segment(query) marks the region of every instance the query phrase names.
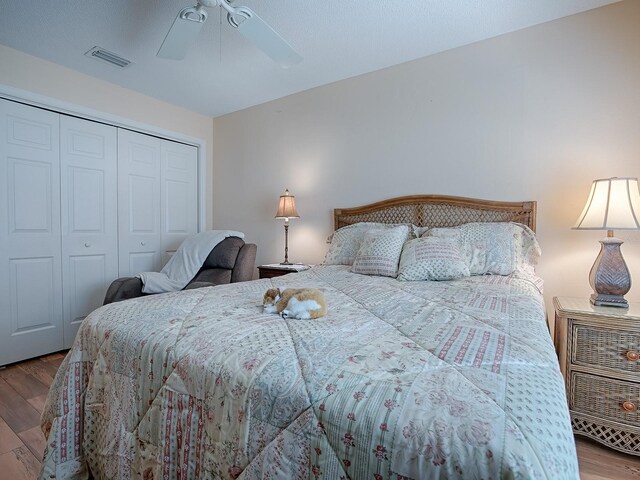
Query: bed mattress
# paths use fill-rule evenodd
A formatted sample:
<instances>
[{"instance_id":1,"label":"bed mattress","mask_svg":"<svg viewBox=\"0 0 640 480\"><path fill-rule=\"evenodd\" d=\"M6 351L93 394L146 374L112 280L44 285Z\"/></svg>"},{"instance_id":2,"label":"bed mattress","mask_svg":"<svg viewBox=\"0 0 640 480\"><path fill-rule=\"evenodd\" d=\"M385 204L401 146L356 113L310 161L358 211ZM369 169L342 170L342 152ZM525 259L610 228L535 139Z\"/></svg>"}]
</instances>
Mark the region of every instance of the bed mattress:
<instances>
[{"instance_id":1,"label":"bed mattress","mask_svg":"<svg viewBox=\"0 0 640 480\"><path fill-rule=\"evenodd\" d=\"M186 479L392 479L471 478L578 479L578 467L563 383L545 321L545 310L538 279L509 276L478 276L450 282L400 282L391 278L357 275L342 266L325 266L282 277L145 297L104 306L87 317L52 386L42 418L47 444L41 478L101 478ZM260 305L264 291L271 286L322 288L328 301L328 315L318 320L283 319L274 314L264 314Z\"/></svg>"}]
</instances>

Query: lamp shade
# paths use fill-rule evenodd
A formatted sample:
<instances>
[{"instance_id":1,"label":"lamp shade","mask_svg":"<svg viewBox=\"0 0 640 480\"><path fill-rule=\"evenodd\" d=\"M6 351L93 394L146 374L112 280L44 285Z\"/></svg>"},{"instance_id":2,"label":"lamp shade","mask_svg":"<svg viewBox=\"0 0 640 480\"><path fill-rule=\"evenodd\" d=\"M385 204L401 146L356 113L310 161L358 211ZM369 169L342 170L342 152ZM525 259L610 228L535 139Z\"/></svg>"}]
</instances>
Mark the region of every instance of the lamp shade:
<instances>
[{"instance_id":1,"label":"lamp shade","mask_svg":"<svg viewBox=\"0 0 640 480\"><path fill-rule=\"evenodd\" d=\"M295 201L295 196L291 195L287 189L284 194L280 196L278 207L275 218L299 218L299 215L296 210Z\"/></svg>"},{"instance_id":2,"label":"lamp shade","mask_svg":"<svg viewBox=\"0 0 640 480\"><path fill-rule=\"evenodd\" d=\"M640 192L637 178L622 178L614 177L612 178L595 180L592 185L590 193L584 208L574 227L575 229L594 230L635 230L640 229Z\"/></svg>"}]
</instances>

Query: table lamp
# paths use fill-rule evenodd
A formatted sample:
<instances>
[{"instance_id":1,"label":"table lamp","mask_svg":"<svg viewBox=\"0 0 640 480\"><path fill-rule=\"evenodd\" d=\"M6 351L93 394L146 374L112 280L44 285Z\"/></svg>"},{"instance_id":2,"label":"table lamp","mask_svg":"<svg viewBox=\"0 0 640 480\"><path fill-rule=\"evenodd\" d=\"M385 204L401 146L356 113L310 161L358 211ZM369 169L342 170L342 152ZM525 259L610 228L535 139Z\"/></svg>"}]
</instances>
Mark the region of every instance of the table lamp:
<instances>
[{"instance_id":1,"label":"table lamp","mask_svg":"<svg viewBox=\"0 0 640 480\"><path fill-rule=\"evenodd\" d=\"M630 289L631 285L630 273L621 253L620 246L623 242L621 239L614 237L613 230L640 230L640 192L637 178L614 178L594 180L590 193L583 211L573 228L583 230L607 230L607 237L600 241L601 249L590 272L589 280L594 292L590 298L592 304L621 307L628 308L628 303L624 296Z\"/></svg>"},{"instance_id":2,"label":"table lamp","mask_svg":"<svg viewBox=\"0 0 640 480\"><path fill-rule=\"evenodd\" d=\"M295 201L295 196L291 195L286 188L284 195L280 196L278 207L275 218L280 219L280 218L284 219L285 239L285 258L281 265L291 265L292 263L288 261L288 238L289 218L300 218L296 210Z\"/></svg>"}]
</instances>

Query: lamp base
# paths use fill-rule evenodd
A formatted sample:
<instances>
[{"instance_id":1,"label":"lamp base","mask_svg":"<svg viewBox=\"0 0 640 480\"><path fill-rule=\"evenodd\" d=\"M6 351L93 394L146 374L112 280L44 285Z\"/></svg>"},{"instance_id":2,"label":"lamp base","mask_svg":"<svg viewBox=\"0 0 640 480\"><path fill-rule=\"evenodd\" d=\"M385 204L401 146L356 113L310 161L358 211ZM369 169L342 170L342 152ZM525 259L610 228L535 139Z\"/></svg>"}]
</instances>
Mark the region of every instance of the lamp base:
<instances>
[{"instance_id":1,"label":"lamp base","mask_svg":"<svg viewBox=\"0 0 640 480\"><path fill-rule=\"evenodd\" d=\"M630 290L631 284L630 273L621 253L620 246L623 242L619 239L612 236L613 232L609 232L610 236L600 241L601 245L601 249L598 256L595 261L590 273L590 284L594 291L590 298L591 303L595 305L601 305L617 307L628 308L628 302L624 299L624 295Z\"/></svg>"},{"instance_id":2,"label":"lamp base","mask_svg":"<svg viewBox=\"0 0 640 480\"><path fill-rule=\"evenodd\" d=\"M280 265L293 265L293 263L288 261L283 261L285 262L280 262Z\"/></svg>"},{"instance_id":3,"label":"lamp base","mask_svg":"<svg viewBox=\"0 0 640 480\"><path fill-rule=\"evenodd\" d=\"M626 308L629 306L627 300L623 296L613 295L599 294L593 293L595 294L591 294L590 299L591 304L598 306L608 306Z\"/></svg>"}]
</instances>

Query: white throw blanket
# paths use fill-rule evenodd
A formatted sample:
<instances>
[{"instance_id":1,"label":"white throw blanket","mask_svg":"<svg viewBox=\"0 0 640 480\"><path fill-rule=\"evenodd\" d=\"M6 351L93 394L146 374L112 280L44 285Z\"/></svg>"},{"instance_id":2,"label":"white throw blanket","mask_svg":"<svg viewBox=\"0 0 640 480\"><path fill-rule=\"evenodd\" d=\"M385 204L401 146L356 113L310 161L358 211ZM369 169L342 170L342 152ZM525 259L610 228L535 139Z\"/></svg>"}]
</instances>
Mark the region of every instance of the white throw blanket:
<instances>
[{"instance_id":1,"label":"white throw blanket","mask_svg":"<svg viewBox=\"0 0 640 480\"><path fill-rule=\"evenodd\" d=\"M143 280L143 293L158 293L178 291L183 289L199 271L210 252L216 245L228 237L234 236L243 239L245 235L241 232L228 230L212 230L199 233L185 239L174 254L160 272L145 272L135 275Z\"/></svg>"}]
</instances>

